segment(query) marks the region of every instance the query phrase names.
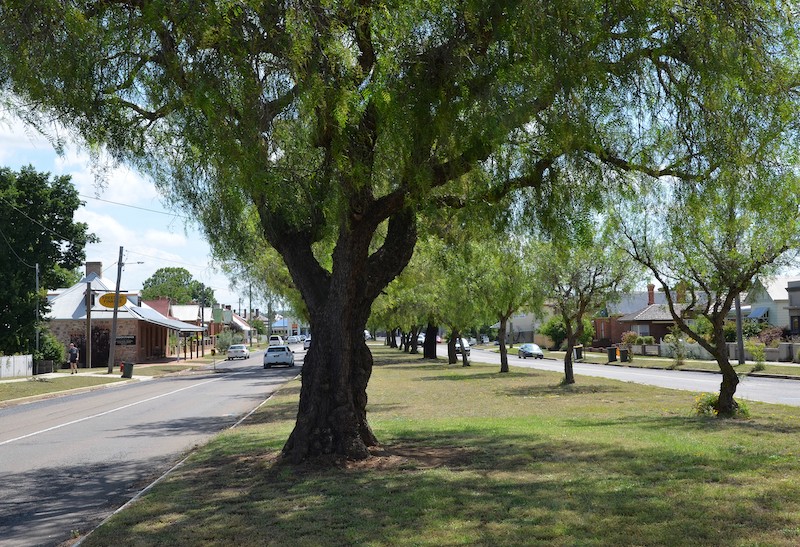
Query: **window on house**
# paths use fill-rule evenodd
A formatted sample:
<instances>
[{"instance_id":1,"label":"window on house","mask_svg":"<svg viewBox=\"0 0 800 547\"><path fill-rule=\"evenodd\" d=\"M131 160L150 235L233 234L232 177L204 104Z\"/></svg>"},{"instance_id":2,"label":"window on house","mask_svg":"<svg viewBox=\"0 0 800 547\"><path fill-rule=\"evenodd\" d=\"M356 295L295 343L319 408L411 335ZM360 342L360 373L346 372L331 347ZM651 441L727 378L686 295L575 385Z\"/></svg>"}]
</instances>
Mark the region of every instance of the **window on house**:
<instances>
[{"instance_id":1,"label":"window on house","mask_svg":"<svg viewBox=\"0 0 800 547\"><path fill-rule=\"evenodd\" d=\"M650 334L649 328L649 324L643 324L641 325L634 325L633 332L635 332L640 336L649 336Z\"/></svg>"}]
</instances>

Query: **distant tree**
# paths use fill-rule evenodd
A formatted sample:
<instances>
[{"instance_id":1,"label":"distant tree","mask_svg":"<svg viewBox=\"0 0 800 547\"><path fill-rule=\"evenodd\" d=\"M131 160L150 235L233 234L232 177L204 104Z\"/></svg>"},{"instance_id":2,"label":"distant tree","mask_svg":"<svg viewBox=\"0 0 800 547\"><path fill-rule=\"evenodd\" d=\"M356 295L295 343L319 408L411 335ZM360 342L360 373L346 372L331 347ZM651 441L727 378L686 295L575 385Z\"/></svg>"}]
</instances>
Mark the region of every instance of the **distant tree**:
<instances>
[{"instance_id":1,"label":"distant tree","mask_svg":"<svg viewBox=\"0 0 800 547\"><path fill-rule=\"evenodd\" d=\"M663 288L668 308L681 331L695 340L714 357L722 374L722 380L715 408L719 416L731 416L737 414L738 404L734 398L739 378L729 359L726 341L726 322L736 297L751 288L756 277L765 277L792 263L800 246L800 180L795 167L784 166L786 160L797 166L796 152L779 147L754 147L747 156L735 156L709 173L705 185L693 180L676 179L655 184L641 184L638 192L619 202L618 220L623 242L630 257L648 268ZM677 294L685 294L685 299L677 300Z\"/></svg>"},{"instance_id":2,"label":"distant tree","mask_svg":"<svg viewBox=\"0 0 800 547\"><path fill-rule=\"evenodd\" d=\"M41 317L48 311L46 289L70 286L75 279L74 271L85 261L85 245L99 240L87 231L87 224L74 221L74 214L81 205L77 191L67 176L51 178L49 174L36 172L32 167L24 167L18 173L8 169L0 169L0 250L0 278L0 354L30 353L35 349L36 315L37 304ZM40 293L36 293L36 264L39 268L39 281Z\"/></svg>"},{"instance_id":3,"label":"distant tree","mask_svg":"<svg viewBox=\"0 0 800 547\"><path fill-rule=\"evenodd\" d=\"M619 249L606 244L608 233L601 225L594 234L585 235L584 239L562 244L545 246L538 252L536 265L538 281L545 290L545 299L553 308L555 314L561 318L565 329L566 351L564 359L565 384L575 383L573 370L572 355L573 348L584 334L587 320L607 304L619 299L623 293L628 292L639 279L640 266Z\"/></svg>"},{"instance_id":4,"label":"distant tree","mask_svg":"<svg viewBox=\"0 0 800 547\"><path fill-rule=\"evenodd\" d=\"M188 270L178 267L165 267L158 270L151 276L144 281L141 295L144 300L152 300L165 297L177 304L187 304L192 302L203 303L210 305L216 302L213 291L200 282L193 279L192 275Z\"/></svg>"},{"instance_id":5,"label":"distant tree","mask_svg":"<svg viewBox=\"0 0 800 547\"><path fill-rule=\"evenodd\" d=\"M475 266L478 271L480 289L476 295L499 323L498 336L501 360L500 372L505 373L509 371L506 335L508 322L512 315L523 309L538 309L541 305L543 292L535 277L530 246L509 237L502 237L497 240L483 242L481 255Z\"/></svg>"}]
</instances>

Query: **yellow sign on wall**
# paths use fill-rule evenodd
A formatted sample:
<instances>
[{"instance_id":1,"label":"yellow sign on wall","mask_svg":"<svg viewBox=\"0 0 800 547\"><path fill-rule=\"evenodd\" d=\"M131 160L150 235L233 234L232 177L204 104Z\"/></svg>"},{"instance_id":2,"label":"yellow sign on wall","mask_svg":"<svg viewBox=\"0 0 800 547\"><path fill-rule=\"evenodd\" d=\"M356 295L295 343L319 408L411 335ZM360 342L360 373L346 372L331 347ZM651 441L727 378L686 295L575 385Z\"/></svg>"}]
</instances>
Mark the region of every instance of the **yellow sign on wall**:
<instances>
[{"instance_id":1,"label":"yellow sign on wall","mask_svg":"<svg viewBox=\"0 0 800 547\"><path fill-rule=\"evenodd\" d=\"M99 301L100 305L110 308L114 308L115 293L107 293L100 296ZM120 294L119 297L118 305L121 306L125 305L127 303L127 299L124 294Z\"/></svg>"}]
</instances>

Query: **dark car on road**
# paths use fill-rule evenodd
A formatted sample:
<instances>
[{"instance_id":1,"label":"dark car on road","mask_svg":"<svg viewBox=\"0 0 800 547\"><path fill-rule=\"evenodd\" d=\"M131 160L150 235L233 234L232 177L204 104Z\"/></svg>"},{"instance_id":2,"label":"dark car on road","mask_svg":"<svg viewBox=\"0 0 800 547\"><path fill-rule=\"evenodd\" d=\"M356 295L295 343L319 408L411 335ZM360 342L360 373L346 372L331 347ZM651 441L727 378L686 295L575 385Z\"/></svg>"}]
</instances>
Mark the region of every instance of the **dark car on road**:
<instances>
[{"instance_id":1,"label":"dark car on road","mask_svg":"<svg viewBox=\"0 0 800 547\"><path fill-rule=\"evenodd\" d=\"M527 343L520 346L518 352L518 358L527 358L529 357L541 359L544 357L543 352L540 347L536 344L531 343Z\"/></svg>"}]
</instances>

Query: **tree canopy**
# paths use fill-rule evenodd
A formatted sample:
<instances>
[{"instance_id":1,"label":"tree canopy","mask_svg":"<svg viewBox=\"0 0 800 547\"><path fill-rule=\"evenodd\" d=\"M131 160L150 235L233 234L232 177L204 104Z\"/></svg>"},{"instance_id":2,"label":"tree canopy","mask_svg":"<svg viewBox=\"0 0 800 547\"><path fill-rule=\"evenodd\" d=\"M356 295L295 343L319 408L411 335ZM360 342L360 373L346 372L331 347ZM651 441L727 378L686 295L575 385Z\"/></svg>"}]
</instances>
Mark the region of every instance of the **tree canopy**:
<instances>
[{"instance_id":1,"label":"tree canopy","mask_svg":"<svg viewBox=\"0 0 800 547\"><path fill-rule=\"evenodd\" d=\"M37 172L31 167L26 167L17 172L7 169L0 169L0 204L4 213L0 216L0 259L0 275L4 281L0 285L0 353L9 355L21 352L33 352L35 347L36 315L37 305L41 316L47 312L46 290L67 286L74 278L74 270L85 262L84 250L87 243L97 241L96 236L87 232L87 225L74 220L74 213L82 204L69 176L51 178L48 173ZM36 264L39 268L39 281L40 293L36 292Z\"/></svg>"},{"instance_id":2,"label":"tree canopy","mask_svg":"<svg viewBox=\"0 0 800 547\"><path fill-rule=\"evenodd\" d=\"M144 281L141 293L141 297L146 300L153 300L163 297L169 298L175 304L202 303L209 305L216 303L213 290L193 278L192 274L184 268L176 267L165 267L157 270L154 274Z\"/></svg>"},{"instance_id":3,"label":"tree canopy","mask_svg":"<svg viewBox=\"0 0 800 547\"><path fill-rule=\"evenodd\" d=\"M723 375L716 411L723 415L734 414L738 405L733 398L739 381L737 373L729 361L725 329L729 314L737 296L750 290L757 276L770 276L794 261L800 249L800 175L794 166L787 165L775 170L738 166L733 158L725 168L718 171L713 184L690 187L669 183L640 186L640 192L627 200L617 216L621 235L619 239L631 257L649 269L664 291L669 309L678 327L714 356ZM700 329L707 324L711 333L705 337ZM786 156L776 154L775 161L779 164Z\"/></svg>"},{"instance_id":4,"label":"tree canopy","mask_svg":"<svg viewBox=\"0 0 800 547\"><path fill-rule=\"evenodd\" d=\"M114 156L141 168L194 213L212 242L239 250L251 245L249 225L281 255L307 308L316 342L306 356L297 425L283 451L295 461L325 453L364 458L376 440L366 420L366 389L373 362L362 336L372 302L411 259L419 222L438 208L492 204L513 193L518 215L552 228L573 227L575 204L600 204L606 187L627 184L618 174L634 170L652 177L675 176L695 184L732 157L762 162L761 152L797 127L797 26L790 1L743 0L735 3L700 0L687 4L658 0L642 3L575 0L473 2L458 0L391 2L141 1L7 0L0 4L0 78L16 95L15 107L38 127L55 118L94 145L104 145Z\"/></svg>"}]
</instances>

